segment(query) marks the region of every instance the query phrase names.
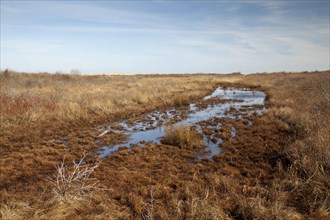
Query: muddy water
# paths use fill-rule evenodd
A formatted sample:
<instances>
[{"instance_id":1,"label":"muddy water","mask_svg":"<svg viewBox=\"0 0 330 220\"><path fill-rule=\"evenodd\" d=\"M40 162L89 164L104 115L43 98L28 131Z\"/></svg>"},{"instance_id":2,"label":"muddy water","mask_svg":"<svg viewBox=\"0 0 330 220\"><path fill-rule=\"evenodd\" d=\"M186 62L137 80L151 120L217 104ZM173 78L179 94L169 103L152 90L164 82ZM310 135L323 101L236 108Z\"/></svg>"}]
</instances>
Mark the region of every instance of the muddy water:
<instances>
[{"instance_id":1,"label":"muddy water","mask_svg":"<svg viewBox=\"0 0 330 220\"><path fill-rule=\"evenodd\" d=\"M197 131L203 135L203 140L207 150L206 155L199 155L199 158L206 157L210 159L221 151L222 138L215 138L221 129L221 123L205 123L212 120L225 118L230 119L243 119L245 116L255 114L262 114L265 109L264 107L265 93L258 91L254 91L246 89L240 89L230 88L224 89L219 87L210 95L197 102L190 104L187 108L170 109L166 111L154 111L147 114L142 118L135 121L128 120L119 122L114 125L109 125L105 130L109 132L110 136L112 132L128 134L128 138L125 142L111 146L106 145L102 146L100 151L98 152L99 156L103 158L115 152L122 147L130 148L134 145L143 146L147 142L152 142L156 144L160 144L160 139L164 136L166 125L170 123L174 126L196 126ZM231 138L235 138L236 134L236 129L232 126L231 133ZM204 133L206 129L212 132ZM252 124L249 120L247 124Z\"/></svg>"}]
</instances>

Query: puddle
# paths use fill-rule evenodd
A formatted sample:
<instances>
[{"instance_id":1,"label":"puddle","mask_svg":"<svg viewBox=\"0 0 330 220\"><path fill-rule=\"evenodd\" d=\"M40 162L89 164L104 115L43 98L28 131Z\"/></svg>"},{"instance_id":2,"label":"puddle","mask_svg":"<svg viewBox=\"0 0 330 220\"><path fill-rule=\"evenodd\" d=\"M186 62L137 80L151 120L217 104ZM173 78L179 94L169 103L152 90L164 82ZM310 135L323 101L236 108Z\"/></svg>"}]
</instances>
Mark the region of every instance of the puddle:
<instances>
[{"instance_id":1,"label":"puddle","mask_svg":"<svg viewBox=\"0 0 330 220\"><path fill-rule=\"evenodd\" d=\"M150 112L134 123L128 120L119 122L115 125L111 125L104 129L104 133L114 132L127 134L129 137L125 142L112 146L104 145L98 153L100 157L104 158L113 153L122 147L131 148L133 145L144 146L146 142L152 142L156 144L160 144L160 138L164 136L165 132L165 127L170 121L173 126L190 126L194 125L197 127L197 131L203 134L203 140L208 152L206 156L209 160L214 155L218 154L221 150L220 145L223 140L215 135L220 131L221 124L217 123L211 126L202 122L211 120L215 118L236 118L241 119L247 115L257 114L259 115L263 113L265 109L264 105L265 93L258 91L254 91L246 89L240 89L230 88L224 89L219 87L210 95L205 97L201 100L186 107L177 109L173 108L166 111L156 111ZM231 134L231 138L235 138L237 134L236 128L232 127ZM212 131L211 134L204 134L203 131L206 127ZM214 102L207 103L212 99L218 99L223 101L218 103ZM205 105L200 105L204 103Z\"/></svg>"},{"instance_id":2,"label":"puddle","mask_svg":"<svg viewBox=\"0 0 330 220\"><path fill-rule=\"evenodd\" d=\"M237 133L237 131L235 127L232 127L231 132L231 138L235 138Z\"/></svg>"}]
</instances>

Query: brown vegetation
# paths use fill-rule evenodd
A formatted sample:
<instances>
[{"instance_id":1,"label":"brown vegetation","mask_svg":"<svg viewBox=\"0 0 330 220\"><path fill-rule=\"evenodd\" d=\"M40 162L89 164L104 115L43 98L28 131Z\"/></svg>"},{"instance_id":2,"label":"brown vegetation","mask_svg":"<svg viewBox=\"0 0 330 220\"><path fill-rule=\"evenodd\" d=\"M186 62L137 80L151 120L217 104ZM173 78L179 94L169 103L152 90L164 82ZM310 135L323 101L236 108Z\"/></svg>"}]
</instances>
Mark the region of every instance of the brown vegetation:
<instances>
[{"instance_id":1,"label":"brown vegetation","mask_svg":"<svg viewBox=\"0 0 330 220\"><path fill-rule=\"evenodd\" d=\"M285 73L242 75L192 75L108 76L94 76L5 73L0 74L1 125L0 140L1 163L0 168L0 211L2 219L274 219L329 219L330 210L330 136L330 71L306 73ZM98 159L92 152L99 147L94 143L99 133L98 126L125 118L136 117L147 111L178 105L184 105L209 93L219 84L229 86L257 88L267 92L267 113L263 116L249 116L252 126L239 120L222 120L223 125L216 136L223 138L222 151L211 160L197 160L197 151L190 146L200 146L200 138L192 128L169 128L162 145L147 144L143 147L134 147L130 150L124 149L104 159L98 168L90 170ZM87 186L93 186L85 198L82 191L71 191L81 199L56 199L60 193L54 194L54 178L50 182L48 177L62 177L57 173L64 170L63 157L68 167L86 150L90 152L87 162L78 168L78 173L86 168ZM106 142L115 143L123 137L110 133ZM237 136L231 139L230 130L233 125L237 131ZM85 182L78 178L76 187Z\"/></svg>"},{"instance_id":2,"label":"brown vegetation","mask_svg":"<svg viewBox=\"0 0 330 220\"><path fill-rule=\"evenodd\" d=\"M136 114L148 110L173 105L182 105L187 104L194 99L199 98L208 93L214 88L215 84L210 77L197 76L196 78L190 78L183 76L174 78L168 75L150 76L111 76L103 75L89 76L56 74L52 75L48 74L38 74L2 73L0 75L1 91L0 96L1 104L1 124L4 129L9 129L28 125L32 123L54 121L67 122L78 121L82 120L86 122L104 120L105 117L120 118L127 116L132 112Z\"/></svg>"},{"instance_id":3,"label":"brown vegetation","mask_svg":"<svg viewBox=\"0 0 330 220\"><path fill-rule=\"evenodd\" d=\"M195 129L191 127L175 126L171 126L166 128L166 132L164 137L162 138L161 142L164 144L173 145L177 146L181 148L199 148L203 145L201 136Z\"/></svg>"}]
</instances>

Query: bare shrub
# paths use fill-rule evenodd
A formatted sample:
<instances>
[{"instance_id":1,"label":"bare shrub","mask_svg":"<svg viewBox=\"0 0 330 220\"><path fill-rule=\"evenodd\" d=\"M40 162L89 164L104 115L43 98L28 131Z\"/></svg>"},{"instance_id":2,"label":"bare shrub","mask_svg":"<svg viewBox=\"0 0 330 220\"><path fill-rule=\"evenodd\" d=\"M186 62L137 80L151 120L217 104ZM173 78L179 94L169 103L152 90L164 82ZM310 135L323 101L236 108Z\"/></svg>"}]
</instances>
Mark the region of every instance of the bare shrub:
<instances>
[{"instance_id":1,"label":"bare shrub","mask_svg":"<svg viewBox=\"0 0 330 220\"><path fill-rule=\"evenodd\" d=\"M86 200L90 199L95 191L99 189L99 182L96 178L92 178L91 175L95 169L99 166L100 162L99 160L92 164L87 164L85 160L86 160L86 155L83 156L78 162L74 160L73 162L73 166L67 167L65 163L65 159L63 159L59 166L56 167L57 173L53 177L49 177L49 181L54 187L53 191L55 194L56 201Z\"/></svg>"}]
</instances>

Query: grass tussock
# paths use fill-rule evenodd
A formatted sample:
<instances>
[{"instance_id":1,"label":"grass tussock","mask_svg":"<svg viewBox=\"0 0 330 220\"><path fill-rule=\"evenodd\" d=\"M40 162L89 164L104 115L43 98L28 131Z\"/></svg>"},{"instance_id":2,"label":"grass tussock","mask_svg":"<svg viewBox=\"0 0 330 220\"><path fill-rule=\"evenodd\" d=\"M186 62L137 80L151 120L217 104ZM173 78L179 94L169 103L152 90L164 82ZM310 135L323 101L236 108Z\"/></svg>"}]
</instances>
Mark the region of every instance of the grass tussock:
<instances>
[{"instance_id":1,"label":"grass tussock","mask_svg":"<svg viewBox=\"0 0 330 220\"><path fill-rule=\"evenodd\" d=\"M27 203L23 202L16 202L18 203L2 204L1 203L0 211L0 215L1 219L7 219L22 220L26 218L26 216L30 216L33 215L34 211L32 207L30 207Z\"/></svg>"},{"instance_id":2,"label":"grass tussock","mask_svg":"<svg viewBox=\"0 0 330 220\"><path fill-rule=\"evenodd\" d=\"M162 138L161 142L164 144L173 145L177 146L181 148L199 148L203 145L201 135L192 127L186 126L188 127L180 126L170 126L166 128L165 136Z\"/></svg>"}]
</instances>

